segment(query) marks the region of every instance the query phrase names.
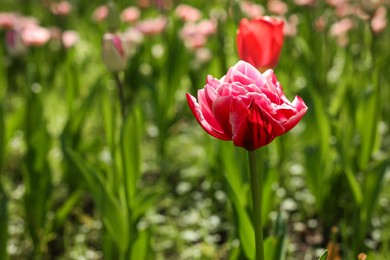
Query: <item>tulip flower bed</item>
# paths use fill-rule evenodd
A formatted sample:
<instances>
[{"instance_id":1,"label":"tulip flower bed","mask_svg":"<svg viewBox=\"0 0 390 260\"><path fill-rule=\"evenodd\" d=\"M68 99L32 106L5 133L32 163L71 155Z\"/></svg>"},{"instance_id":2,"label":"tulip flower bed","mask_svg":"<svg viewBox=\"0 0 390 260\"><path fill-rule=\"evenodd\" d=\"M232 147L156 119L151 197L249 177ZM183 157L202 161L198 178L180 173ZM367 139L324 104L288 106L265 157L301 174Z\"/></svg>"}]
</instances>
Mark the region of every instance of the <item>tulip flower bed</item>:
<instances>
[{"instance_id":1,"label":"tulip flower bed","mask_svg":"<svg viewBox=\"0 0 390 260\"><path fill-rule=\"evenodd\" d=\"M390 95L388 10L390 3L384 0L350 1L282 0L252 1L171 1L41 1L3 0L0 11L0 195L0 259L293 259L390 259Z\"/></svg>"}]
</instances>

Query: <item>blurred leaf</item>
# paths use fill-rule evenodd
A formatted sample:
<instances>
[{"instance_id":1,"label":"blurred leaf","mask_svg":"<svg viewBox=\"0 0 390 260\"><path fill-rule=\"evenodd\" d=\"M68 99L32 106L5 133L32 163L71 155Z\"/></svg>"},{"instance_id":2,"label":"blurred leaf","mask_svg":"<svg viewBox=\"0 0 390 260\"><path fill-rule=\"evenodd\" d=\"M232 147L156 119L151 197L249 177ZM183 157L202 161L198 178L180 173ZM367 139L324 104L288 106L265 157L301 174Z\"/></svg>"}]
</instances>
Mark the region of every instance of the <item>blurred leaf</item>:
<instances>
[{"instance_id":1,"label":"blurred leaf","mask_svg":"<svg viewBox=\"0 0 390 260\"><path fill-rule=\"evenodd\" d=\"M264 259L275 260L276 260L275 258L277 254L276 250L277 250L278 239L277 238L273 236L268 236L264 241Z\"/></svg>"},{"instance_id":2,"label":"blurred leaf","mask_svg":"<svg viewBox=\"0 0 390 260\"><path fill-rule=\"evenodd\" d=\"M7 251L8 233L8 215L7 204L8 204L6 195L0 184L0 231L1 229L0 236L0 259L4 259L4 260L8 259Z\"/></svg>"},{"instance_id":3,"label":"blurred leaf","mask_svg":"<svg viewBox=\"0 0 390 260\"><path fill-rule=\"evenodd\" d=\"M131 213L132 213L132 218L135 222L136 221L149 209L153 207L158 200L159 200L162 193L160 188L156 187L154 187L148 190L144 189L137 192L137 196L135 198L135 203Z\"/></svg>"},{"instance_id":4,"label":"blurred leaf","mask_svg":"<svg viewBox=\"0 0 390 260\"><path fill-rule=\"evenodd\" d=\"M149 240L150 238L149 231L145 229L139 232L138 231L138 236L135 242L133 243L131 253L131 259L143 260L150 259L149 254L150 254L149 249L150 251Z\"/></svg>"},{"instance_id":5,"label":"blurred leaf","mask_svg":"<svg viewBox=\"0 0 390 260\"><path fill-rule=\"evenodd\" d=\"M359 247L365 238L367 232L369 228L371 223L371 219L375 208L378 204L379 195L382 191L382 187L384 183L383 179L385 178L386 169L389 165L389 157L382 159L384 160L379 161L369 164L369 168L364 174L364 178L362 182L362 191L364 192L363 201L362 205L360 209L360 221L358 224L358 234L354 236L355 241L357 238L356 246ZM356 251L360 248L355 248Z\"/></svg>"},{"instance_id":6,"label":"blurred leaf","mask_svg":"<svg viewBox=\"0 0 390 260\"><path fill-rule=\"evenodd\" d=\"M254 259L255 255L255 238L254 229L250 218L244 208L240 204L235 196L231 196L230 198L233 202L234 208L237 214L238 220L238 230L240 241L240 243L242 247L244 252L248 259Z\"/></svg>"},{"instance_id":7,"label":"blurred leaf","mask_svg":"<svg viewBox=\"0 0 390 260\"><path fill-rule=\"evenodd\" d=\"M264 240L264 255L265 253L264 259L275 260L284 260L286 257L286 252L287 246L286 248L287 240L287 225L286 221L279 212L276 220L274 229L271 235Z\"/></svg>"},{"instance_id":8,"label":"blurred leaf","mask_svg":"<svg viewBox=\"0 0 390 260\"><path fill-rule=\"evenodd\" d=\"M134 106L132 111L128 113L121 131L120 147L122 155L122 171L124 175L125 184L126 184L128 206L131 210L134 208L137 185L141 170L141 151L140 147L142 136L142 125L141 114L138 108Z\"/></svg>"},{"instance_id":9,"label":"blurred leaf","mask_svg":"<svg viewBox=\"0 0 390 260\"><path fill-rule=\"evenodd\" d=\"M363 196L361 188L354 175L351 169L349 168L345 170L346 178L347 176L348 183L353 195L355 202L356 206L359 207L361 206L363 200Z\"/></svg>"},{"instance_id":10,"label":"blurred leaf","mask_svg":"<svg viewBox=\"0 0 390 260\"><path fill-rule=\"evenodd\" d=\"M1 173L4 158L5 154L5 124L3 108L1 104L0 105L0 171Z\"/></svg>"},{"instance_id":11,"label":"blurred leaf","mask_svg":"<svg viewBox=\"0 0 390 260\"><path fill-rule=\"evenodd\" d=\"M361 140L361 144L359 162L360 169L364 169L370 160L373 152L376 141L379 137L378 133L377 128L380 118L380 106L380 94L377 89L374 89L371 85L366 91L362 97L359 101L357 108L357 121L358 127L360 134Z\"/></svg>"},{"instance_id":12,"label":"blurred leaf","mask_svg":"<svg viewBox=\"0 0 390 260\"><path fill-rule=\"evenodd\" d=\"M275 207L275 192L272 187L273 187L274 183L276 183L279 178L279 174L281 174L276 171L276 169L269 169L265 176L265 178L263 178L262 195L262 220L263 226L267 226L267 224L269 221L269 213L273 210L275 210L274 205Z\"/></svg>"},{"instance_id":13,"label":"blurred leaf","mask_svg":"<svg viewBox=\"0 0 390 260\"><path fill-rule=\"evenodd\" d=\"M239 166L238 159L237 161L234 155L235 149L234 145L229 144L227 145L221 145L220 148L221 158L224 170L224 175L230 188L238 200L238 202L242 207L246 207L247 203L247 194L244 190L243 171Z\"/></svg>"},{"instance_id":14,"label":"blurred leaf","mask_svg":"<svg viewBox=\"0 0 390 260\"><path fill-rule=\"evenodd\" d=\"M57 227L63 225L64 221L65 221L69 214L74 208L75 206L79 201L83 193L81 190L79 190L72 193L61 206L60 208L56 210L55 217L55 227Z\"/></svg>"},{"instance_id":15,"label":"blurred leaf","mask_svg":"<svg viewBox=\"0 0 390 260\"><path fill-rule=\"evenodd\" d=\"M318 260L327 260L328 253L327 249L319 258Z\"/></svg>"},{"instance_id":16,"label":"blurred leaf","mask_svg":"<svg viewBox=\"0 0 390 260\"><path fill-rule=\"evenodd\" d=\"M52 175L47 157L51 146L51 139L46 128L47 126L43 111L43 103L41 94L37 93L29 92L27 96L26 112L24 116L24 129L27 151L24 156L21 167L23 175L23 181L25 189L23 200L24 209L26 213L27 227L35 246L41 248L42 246L45 226L47 222L46 216L51 206L52 200Z\"/></svg>"},{"instance_id":17,"label":"blurred leaf","mask_svg":"<svg viewBox=\"0 0 390 260\"><path fill-rule=\"evenodd\" d=\"M122 209L120 204L114 196L112 191L108 190L105 182L92 166L76 152L70 149L66 149L65 151L78 168L80 173L84 178L88 187L101 214L105 226L111 238L117 245L121 252L125 252L127 250L129 243L129 227L128 218Z\"/></svg>"}]
</instances>

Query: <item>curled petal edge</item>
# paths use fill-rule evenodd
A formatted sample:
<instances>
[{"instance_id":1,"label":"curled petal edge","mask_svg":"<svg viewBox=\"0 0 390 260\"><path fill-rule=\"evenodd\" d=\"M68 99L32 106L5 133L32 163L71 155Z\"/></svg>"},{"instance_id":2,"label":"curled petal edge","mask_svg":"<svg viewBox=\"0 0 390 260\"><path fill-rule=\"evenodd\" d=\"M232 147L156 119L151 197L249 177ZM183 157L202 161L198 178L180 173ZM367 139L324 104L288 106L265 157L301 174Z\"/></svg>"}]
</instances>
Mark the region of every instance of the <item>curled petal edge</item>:
<instances>
[{"instance_id":1,"label":"curled petal edge","mask_svg":"<svg viewBox=\"0 0 390 260\"><path fill-rule=\"evenodd\" d=\"M207 122L204 117L200 107L195 98L191 95L187 93L186 95L187 101L192 112L194 116L203 129L209 134L216 138L223 140L227 141L232 139L222 131L219 130L214 127Z\"/></svg>"}]
</instances>

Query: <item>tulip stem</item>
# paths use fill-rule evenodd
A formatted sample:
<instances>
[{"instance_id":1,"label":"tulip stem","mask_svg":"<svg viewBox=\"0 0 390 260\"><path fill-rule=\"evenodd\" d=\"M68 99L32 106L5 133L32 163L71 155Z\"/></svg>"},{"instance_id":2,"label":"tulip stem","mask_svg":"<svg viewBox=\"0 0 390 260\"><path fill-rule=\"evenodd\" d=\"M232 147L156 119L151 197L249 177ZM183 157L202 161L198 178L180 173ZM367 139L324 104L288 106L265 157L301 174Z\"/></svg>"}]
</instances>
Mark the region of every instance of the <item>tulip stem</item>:
<instances>
[{"instance_id":1,"label":"tulip stem","mask_svg":"<svg viewBox=\"0 0 390 260\"><path fill-rule=\"evenodd\" d=\"M120 103L121 114L123 119L124 121L125 119L126 114L125 109L125 102L123 88L123 84L119 76L119 73L114 73L114 79L116 83L118 90L118 92Z\"/></svg>"},{"instance_id":2,"label":"tulip stem","mask_svg":"<svg viewBox=\"0 0 390 260\"><path fill-rule=\"evenodd\" d=\"M254 216L255 243L256 247L256 260L264 260L263 236L262 219L261 209L262 207L262 193L261 189L262 185L262 172L258 173L257 169L256 160L256 150L252 151L248 151L249 164L251 183L252 200Z\"/></svg>"}]
</instances>

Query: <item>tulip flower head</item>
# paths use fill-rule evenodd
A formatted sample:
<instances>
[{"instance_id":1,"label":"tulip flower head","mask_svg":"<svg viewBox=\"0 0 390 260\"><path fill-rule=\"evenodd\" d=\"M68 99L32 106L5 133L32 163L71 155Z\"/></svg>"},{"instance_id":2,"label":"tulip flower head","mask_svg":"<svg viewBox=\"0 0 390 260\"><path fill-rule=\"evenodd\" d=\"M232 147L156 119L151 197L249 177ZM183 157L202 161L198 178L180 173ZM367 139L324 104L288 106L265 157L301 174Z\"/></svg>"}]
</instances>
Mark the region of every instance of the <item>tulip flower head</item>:
<instances>
[{"instance_id":1,"label":"tulip flower head","mask_svg":"<svg viewBox=\"0 0 390 260\"><path fill-rule=\"evenodd\" d=\"M240 21L236 41L237 39L238 54L241 60L248 62L261 71L264 71L276 67L279 59L284 38L284 31L283 33L284 24L283 20L266 16L264 16L249 20L245 18Z\"/></svg>"},{"instance_id":2,"label":"tulip flower head","mask_svg":"<svg viewBox=\"0 0 390 260\"><path fill-rule=\"evenodd\" d=\"M246 150L251 151L268 144L277 137L292 129L301 119L307 111L307 107L302 99L297 96L291 103L284 95L281 84L278 81L272 70L268 70L263 74L250 64L244 61L239 61L236 65L231 68L226 75L219 80L208 75L206 84L204 88L198 91L198 102L194 97L187 93L187 101L192 112L198 122L207 133L221 140L233 140L234 145L245 148Z\"/></svg>"},{"instance_id":3,"label":"tulip flower head","mask_svg":"<svg viewBox=\"0 0 390 260\"><path fill-rule=\"evenodd\" d=\"M125 52L125 50L121 37L115 34L110 33L106 33L103 37L103 46L102 55L103 61L107 69L112 72L117 72L126 68L127 64L127 58L128 58Z\"/></svg>"},{"instance_id":4,"label":"tulip flower head","mask_svg":"<svg viewBox=\"0 0 390 260\"><path fill-rule=\"evenodd\" d=\"M13 56L19 56L24 55L27 51L28 47L26 45L23 41L21 33L19 30L8 30L6 34L6 45L8 53Z\"/></svg>"}]
</instances>

